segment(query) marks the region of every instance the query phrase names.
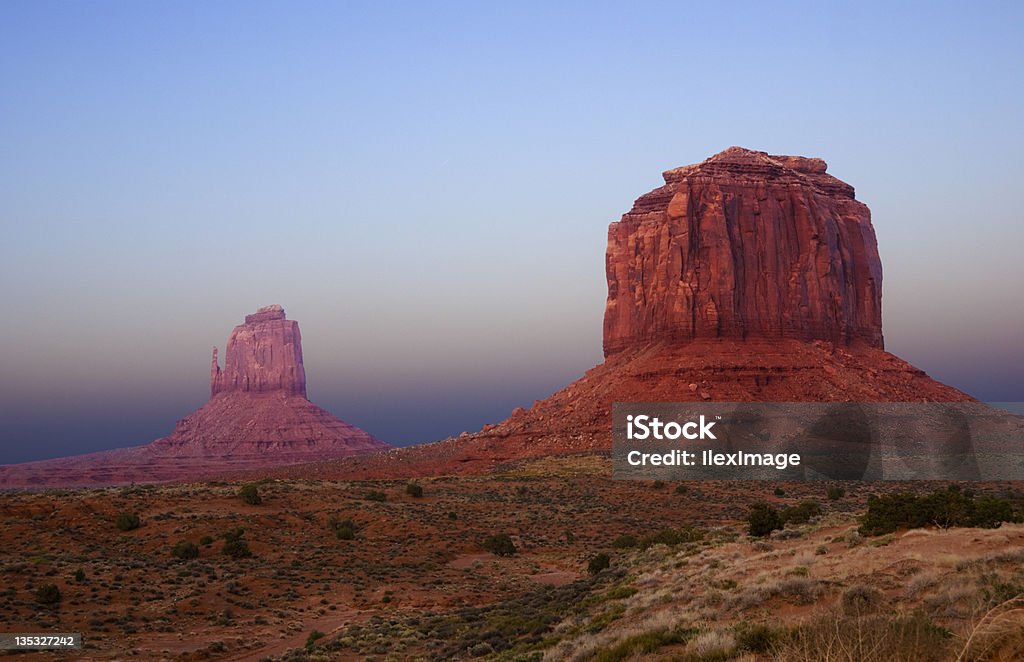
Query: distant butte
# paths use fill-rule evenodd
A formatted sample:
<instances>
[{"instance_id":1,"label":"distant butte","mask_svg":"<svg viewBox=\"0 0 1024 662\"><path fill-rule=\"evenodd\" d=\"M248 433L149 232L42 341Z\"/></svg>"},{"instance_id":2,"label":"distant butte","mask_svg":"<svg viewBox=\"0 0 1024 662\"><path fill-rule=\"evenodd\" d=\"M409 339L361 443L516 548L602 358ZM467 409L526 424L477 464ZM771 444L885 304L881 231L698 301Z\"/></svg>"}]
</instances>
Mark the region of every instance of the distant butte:
<instances>
[{"instance_id":1,"label":"distant butte","mask_svg":"<svg viewBox=\"0 0 1024 662\"><path fill-rule=\"evenodd\" d=\"M191 480L232 471L258 469L330 459L386 449L390 446L311 403L306 396L306 378L298 322L287 319L281 305L262 307L233 329L226 347L224 369L218 367L216 347L211 368L211 396L207 404L179 421L171 434L148 445L23 464L0 466L0 486L31 487L115 484Z\"/></svg>"}]
</instances>

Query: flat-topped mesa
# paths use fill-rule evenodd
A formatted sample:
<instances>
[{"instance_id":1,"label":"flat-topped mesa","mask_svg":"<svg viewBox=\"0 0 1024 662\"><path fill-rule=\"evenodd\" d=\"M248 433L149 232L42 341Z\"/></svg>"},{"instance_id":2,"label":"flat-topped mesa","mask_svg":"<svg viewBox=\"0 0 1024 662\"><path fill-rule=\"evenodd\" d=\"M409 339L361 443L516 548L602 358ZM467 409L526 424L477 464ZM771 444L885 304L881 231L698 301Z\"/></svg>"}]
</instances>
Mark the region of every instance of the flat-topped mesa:
<instances>
[{"instance_id":1,"label":"flat-topped mesa","mask_svg":"<svg viewBox=\"0 0 1024 662\"><path fill-rule=\"evenodd\" d=\"M230 335L225 352L225 361L223 370L219 367L217 348L214 346L211 370L211 396L224 392L265 392L280 391L306 397L306 379L302 355L300 330L296 321L286 319L284 310L279 304L258 309L256 313L246 316L244 324L236 326Z\"/></svg>"},{"instance_id":2,"label":"flat-topped mesa","mask_svg":"<svg viewBox=\"0 0 1024 662\"><path fill-rule=\"evenodd\" d=\"M638 198L631 211L609 227L606 263L608 294L604 324L604 355L659 342L681 343L698 338L788 338L848 344L859 341L882 348L881 305L882 270L868 207L855 199L853 187L826 173L827 165L822 159L793 156L775 156L734 146L700 163L664 172L665 185Z\"/></svg>"},{"instance_id":3,"label":"flat-topped mesa","mask_svg":"<svg viewBox=\"0 0 1024 662\"><path fill-rule=\"evenodd\" d=\"M285 312L282 306L278 304L272 304L272 305L261 307L254 314L246 315L245 320L245 324L249 324L259 322L278 320L286 320Z\"/></svg>"}]
</instances>

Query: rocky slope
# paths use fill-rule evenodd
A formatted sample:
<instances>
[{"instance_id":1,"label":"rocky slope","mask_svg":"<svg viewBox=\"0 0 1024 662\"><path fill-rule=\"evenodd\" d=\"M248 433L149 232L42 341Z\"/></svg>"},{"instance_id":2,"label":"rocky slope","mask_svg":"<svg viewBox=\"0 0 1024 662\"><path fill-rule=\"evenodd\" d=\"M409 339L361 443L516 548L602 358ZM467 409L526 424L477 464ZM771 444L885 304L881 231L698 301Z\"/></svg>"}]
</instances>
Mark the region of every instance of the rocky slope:
<instances>
[{"instance_id":1,"label":"rocky slope","mask_svg":"<svg viewBox=\"0 0 1024 662\"><path fill-rule=\"evenodd\" d=\"M161 482L212 476L228 472L310 462L383 450L388 445L313 404L306 397L306 381L298 322L286 319L284 310L277 305L261 308L232 331L226 348L224 369L219 368L215 347L211 369L211 398L204 406L179 421L171 434L148 445L30 463L0 466L0 486L25 487L119 484L135 482Z\"/></svg>"}]
</instances>

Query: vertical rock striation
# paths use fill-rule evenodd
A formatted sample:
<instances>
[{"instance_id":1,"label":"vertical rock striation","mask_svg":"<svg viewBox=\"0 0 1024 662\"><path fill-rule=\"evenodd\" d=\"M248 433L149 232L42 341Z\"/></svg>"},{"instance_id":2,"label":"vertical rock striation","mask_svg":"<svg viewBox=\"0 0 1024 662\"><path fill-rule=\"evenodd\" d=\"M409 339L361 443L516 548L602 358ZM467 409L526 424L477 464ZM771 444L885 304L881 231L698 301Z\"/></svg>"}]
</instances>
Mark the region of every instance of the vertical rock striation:
<instances>
[{"instance_id":1,"label":"vertical rock striation","mask_svg":"<svg viewBox=\"0 0 1024 662\"><path fill-rule=\"evenodd\" d=\"M882 270L868 208L854 198L854 188L826 173L826 164L822 159L784 156L732 147L698 164L663 172L665 185L638 198L630 211L609 227L606 260L608 294L604 323L604 355L657 342L681 343L699 338L781 338L828 341L842 346L859 341L882 349L881 308Z\"/></svg>"},{"instance_id":2,"label":"vertical rock striation","mask_svg":"<svg viewBox=\"0 0 1024 662\"><path fill-rule=\"evenodd\" d=\"M246 316L244 324L235 327L229 337L225 352L225 365L222 371L219 366L217 348L213 348L213 359L211 369L211 396L224 392L238 391L259 393L277 391L306 397L306 380L302 357L301 338L297 321L287 320L283 309L279 304L259 308L256 313Z\"/></svg>"}]
</instances>

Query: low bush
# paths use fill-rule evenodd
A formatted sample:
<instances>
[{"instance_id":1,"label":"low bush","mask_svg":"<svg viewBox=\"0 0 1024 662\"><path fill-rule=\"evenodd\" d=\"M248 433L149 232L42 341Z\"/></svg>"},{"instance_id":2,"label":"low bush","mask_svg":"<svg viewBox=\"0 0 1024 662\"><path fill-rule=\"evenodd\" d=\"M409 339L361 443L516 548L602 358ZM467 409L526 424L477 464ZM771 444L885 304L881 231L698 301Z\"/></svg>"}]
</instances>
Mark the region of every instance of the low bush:
<instances>
[{"instance_id":1,"label":"low bush","mask_svg":"<svg viewBox=\"0 0 1024 662\"><path fill-rule=\"evenodd\" d=\"M641 538L637 543L641 550L645 550L657 544L663 544L671 546L687 543L699 542L704 536L704 532L700 529L692 525L688 524L679 529L665 529Z\"/></svg>"},{"instance_id":2,"label":"low bush","mask_svg":"<svg viewBox=\"0 0 1024 662\"><path fill-rule=\"evenodd\" d=\"M364 498L369 501L384 502L387 500L387 495L383 491L375 490L371 490L365 493Z\"/></svg>"},{"instance_id":3,"label":"low bush","mask_svg":"<svg viewBox=\"0 0 1024 662\"><path fill-rule=\"evenodd\" d=\"M237 528L223 535L224 543L221 549L222 553L235 559L248 558L252 556L252 553L243 537L245 532L245 528Z\"/></svg>"},{"instance_id":4,"label":"low bush","mask_svg":"<svg viewBox=\"0 0 1024 662\"><path fill-rule=\"evenodd\" d=\"M37 589L34 594L34 598L39 604L48 605L53 605L59 603L63 597L59 588L53 584L44 584Z\"/></svg>"},{"instance_id":5,"label":"low bush","mask_svg":"<svg viewBox=\"0 0 1024 662\"><path fill-rule=\"evenodd\" d=\"M351 519L341 520L331 517L328 522L328 526L334 533L337 538L343 540L354 540L357 527Z\"/></svg>"},{"instance_id":6,"label":"low bush","mask_svg":"<svg viewBox=\"0 0 1024 662\"><path fill-rule=\"evenodd\" d=\"M754 537L765 537L775 530L782 529L784 525L782 518L777 510L769 504L763 502L759 502L751 506L747 518L749 534Z\"/></svg>"},{"instance_id":7,"label":"low bush","mask_svg":"<svg viewBox=\"0 0 1024 662\"><path fill-rule=\"evenodd\" d=\"M134 513L119 513L115 519L115 524L118 529L127 532L139 528L141 523L138 515Z\"/></svg>"},{"instance_id":8,"label":"low bush","mask_svg":"<svg viewBox=\"0 0 1024 662\"><path fill-rule=\"evenodd\" d=\"M588 565L588 573L592 575L597 575L602 571L610 567L610 558L608 554L604 553L599 553L590 558Z\"/></svg>"},{"instance_id":9,"label":"low bush","mask_svg":"<svg viewBox=\"0 0 1024 662\"><path fill-rule=\"evenodd\" d=\"M239 491L239 496L244 503L251 505L260 505L262 502L262 498L259 493L258 485L254 483L249 483L242 486Z\"/></svg>"},{"instance_id":10,"label":"low bush","mask_svg":"<svg viewBox=\"0 0 1024 662\"><path fill-rule=\"evenodd\" d=\"M636 547L638 545L638 541L636 537L631 535L625 534L627 535L621 535L612 542L612 547L616 549L624 549Z\"/></svg>"},{"instance_id":11,"label":"low bush","mask_svg":"<svg viewBox=\"0 0 1024 662\"><path fill-rule=\"evenodd\" d=\"M821 506L816 502L812 501L805 501L796 506L784 508L780 514L783 524L804 524L810 521L812 518L820 516L822 512Z\"/></svg>"},{"instance_id":12,"label":"low bush","mask_svg":"<svg viewBox=\"0 0 1024 662\"><path fill-rule=\"evenodd\" d=\"M188 560L197 558L199 555L199 548L194 542L183 540L175 544L171 551L171 555L176 558L182 560Z\"/></svg>"},{"instance_id":13,"label":"low bush","mask_svg":"<svg viewBox=\"0 0 1024 662\"><path fill-rule=\"evenodd\" d=\"M406 493L411 496L415 498L419 498L423 496L423 490L422 486L416 483L409 483L406 487Z\"/></svg>"},{"instance_id":14,"label":"low bush","mask_svg":"<svg viewBox=\"0 0 1024 662\"><path fill-rule=\"evenodd\" d=\"M516 554L517 550L511 538L508 534L498 534L490 536L483 541L482 545L484 549L498 556L512 556Z\"/></svg>"},{"instance_id":15,"label":"low bush","mask_svg":"<svg viewBox=\"0 0 1024 662\"><path fill-rule=\"evenodd\" d=\"M845 495L845 490L842 488L837 486L827 487L826 494L828 499L832 501L836 501L840 499Z\"/></svg>"},{"instance_id":16,"label":"low bush","mask_svg":"<svg viewBox=\"0 0 1024 662\"><path fill-rule=\"evenodd\" d=\"M307 649L311 649L315 644L318 640L326 636L323 632L314 629L309 635L306 641L305 646Z\"/></svg>"},{"instance_id":17,"label":"low bush","mask_svg":"<svg viewBox=\"0 0 1024 662\"><path fill-rule=\"evenodd\" d=\"M1021 522L1020 514L1010 500L989 496L976 497L970 492L964 492L954 485L947 489L920 496L909 493L873 495L868 500L868 510L862 518L860 532L865 535L876 536L894 532L900 528L919 528L929 526L937 526L941 528L966 527L996 528L1003 522Z\"/></svg>"}]
</instances>

